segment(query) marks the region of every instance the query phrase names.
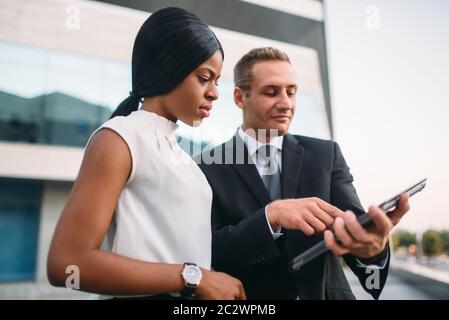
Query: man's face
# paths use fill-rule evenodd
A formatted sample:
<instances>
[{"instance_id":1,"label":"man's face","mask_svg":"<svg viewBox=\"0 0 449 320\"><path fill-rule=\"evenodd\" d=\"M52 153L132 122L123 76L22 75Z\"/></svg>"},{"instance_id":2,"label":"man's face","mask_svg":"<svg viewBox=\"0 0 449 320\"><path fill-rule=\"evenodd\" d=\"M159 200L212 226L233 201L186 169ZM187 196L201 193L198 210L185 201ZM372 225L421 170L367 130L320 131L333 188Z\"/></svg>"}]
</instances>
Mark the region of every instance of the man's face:
<instances>
[{"instance_id":1,"label":"man's face","mask_svg":"<svg viewBox=\"0 0 449 320\"><path fill-rule=\"evenodd\" d=\"M270 129L277 129L279 135L283 135L287 133L296 108L296 100L297 84L295 72L291 64L285 61L274 60L257 62L252 69L252 79L250 91L245 92L238 88L235 89L234 94L235 101L239 107L243 109L243 130L252 129L266 129L268 134Z\"/></svg>"}]
</instances>

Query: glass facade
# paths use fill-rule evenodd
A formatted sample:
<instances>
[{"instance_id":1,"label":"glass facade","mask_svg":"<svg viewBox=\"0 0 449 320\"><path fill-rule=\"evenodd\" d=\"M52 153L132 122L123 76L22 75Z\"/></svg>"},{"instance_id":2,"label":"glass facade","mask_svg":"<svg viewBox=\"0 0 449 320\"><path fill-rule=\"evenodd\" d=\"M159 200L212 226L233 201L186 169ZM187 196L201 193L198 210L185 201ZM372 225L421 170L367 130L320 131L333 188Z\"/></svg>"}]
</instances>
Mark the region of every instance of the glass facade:
<instances>
[{"instance_id":1,"label":"glass facade","mask_svg":"<svg viewBox=\"0 0 449 320\"><path fill-rule=\"evenodd\" d=\"M42 182L28 180L6 179L2 178L0 181L0 282L9 281L16 281L31 280L35 279L37 250L37 241L39 228L40 210L42 199Z\"/></svg>"},{"instance_id":2,"label":"glass facade","mask_svg":"<svg viewBox=\"0 0 449 320\"><path fill-rule=\"evenodd\" d=\"M128 94L127 88L131 88L130 65L110 60L68 53L60 51L0 41L0 140L8 141L79 147L84 147L91 133L108 119L114 109ZM177 138L181 146L192 155L194 150L201 150L208 144L198 140L194 142L182 135ZM184 129L184 135L191 135L189 129Z\"/></svg>"},{"instance_id":3,"label":"glass facade","mask_svg":"<svg viewBox=\"0 0 449 320\"><path fill-rule=\"evenodd\" d=\"M126 97L131 86L130 64L83 55L7 42L0 42L0 140L65 146L84 147L91 133L107 119L115 107ZM241 110L235 106L233 99L233 81L224 78L218 87L220 98L215 102L211 117L205 120L199 128L191 128L181 123L178 133L179 144L191 155L196 155L207 146L211 147L223 142L232 137L242 120ZM318 95L311 92L301 92L301 83L297 100L298 110L291 127L291 133L326 138L330 135L323 104Z\"/></svg>"},{"instance_id":4,"label":"glass facade","mask_svg":"<svg viewBox=\"0 0 449 320\"><path fill-rule=\"evenodd\" d=\"M109 118L112 109L122 100L130 86L130 68L128 64L80 55L70 54L60 51L4 42L0 42L0 140L15 141L34 143L83 147L92 131Z\"/></svg>"}]
</instances>

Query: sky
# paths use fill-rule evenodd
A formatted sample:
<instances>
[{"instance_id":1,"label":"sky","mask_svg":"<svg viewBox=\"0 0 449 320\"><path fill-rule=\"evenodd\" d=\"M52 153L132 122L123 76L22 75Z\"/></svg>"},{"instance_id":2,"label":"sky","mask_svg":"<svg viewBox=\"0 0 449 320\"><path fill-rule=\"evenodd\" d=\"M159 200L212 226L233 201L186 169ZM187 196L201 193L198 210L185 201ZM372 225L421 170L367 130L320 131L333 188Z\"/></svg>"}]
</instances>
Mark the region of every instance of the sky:
<instances>
[{"instance_id":1,"label":"sky","mask_svg":"<svg viewBox=\"0 0 449 320\"><path fill-rule=\"evenodd\" d=\"M325 24L335 139L341 147L355 180L355 184L365 209L371 204L378 204L423 178L429 178L425 189L410 200L411 209L398 228L405 228L414 231L449 228L449 210L446 206L449 192L449 0L355 0L333 1L325 1Z\"/></svg>"}]
</instances>

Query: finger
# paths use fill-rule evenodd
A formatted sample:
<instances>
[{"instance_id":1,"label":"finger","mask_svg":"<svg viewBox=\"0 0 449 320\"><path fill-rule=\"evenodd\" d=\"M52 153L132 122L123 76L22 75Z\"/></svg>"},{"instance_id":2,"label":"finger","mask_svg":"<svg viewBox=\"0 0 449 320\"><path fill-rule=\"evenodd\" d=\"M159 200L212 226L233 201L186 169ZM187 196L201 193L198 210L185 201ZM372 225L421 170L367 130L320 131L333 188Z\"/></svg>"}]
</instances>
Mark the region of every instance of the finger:
<instances>
[{"instance_id":1,"label":"finger","mask_svg":"<svg viewBox=\"0 0 449 320\"><path fill-rule=\"evenodd\" d=\"M398 204L394 210L388 214L393 225L396 225L410 208L408 200L409 200L409 198L408 194L404 193L405 194L401 194Z\"/></svg>"},{"instance_id":2,"label":"finger","mask_svg":"<svg viewBox=\"0 0 449 320\"><path fill-rule=\"evenodd\" d=\"M346 211L348 212L345 212L343 217L345 225L346 228L348 232L357 242L361 242L364 243L368 242L370 238L369 234L358 221L354 213L350 211Z\"/></svg>"},{"instance_id":3,"label":"finger","mask_svg":"<svg viewBox=\"0 0 449 320\"><path fill-rule=\"evenodd\" d=\"M344 246L350 248L353 246L354 242L353 238L351 236L346 229L344 221L341 217L337 217L334 224L334 231L335 235L341 242Z\"/></svg>"},{"instance_id":4,"label":"finger","mask_svg":"<svg viewBox=\"0 0 449 320\"><path fill-rule=\"evenodd\" d=\"M380 230L385 234L389 233L393 226L392 222L390 220L387 216L379 207L375 206L370 206L368 213L371 217L378 230Z\"/></svg>"},{"instance_id":5,"label":"finger","mask_svg":"<svg viewBox=\"0 0 449 320\"><path fill-rule=\"evenodd\" d=\"M321 209L330 215L335 218L343 215L343 211L342 211L338 208L326 202L319 198L315 197L314 196L313 200Z\"/></svg>"},{"instance_id":6,"label":"finger","mask_svg":"<svg viewBox=\"0 0 449 320\"><path fill-rule=\"evenodd\" d=\"M349 252L350 251L346 248L340 246L336 243L335 238L332 232L328 230L327 229L324 233L324 238L326 246L331 251L338 256L344 255L345 254Z\"/></svg>"},{"instance_id":7,"label":"finger","mask_svg":"<svg viewBox=\"0 0 449 320\"><path fill-rule=\"evenodd\" d=\"M335 220L333 217L324 211L318 206L311 210L313 215L326 225L327 227L331 227L333 224Z\"/></svg>"},{"instance_id":8,"label":"finger","mask_svg":"<svg viewBox=\"0 0 449 320\"><path fill-rule=\"evenodd\" d=\"M303 232L305 235L310 236L314 234L315 232L314 228L308 224L305 220L301 218L302 219L298 219L297 225L297 229Z\"/></svg>"},{"instance_id":9,"label":"finger","mask_svg":"<svg viewBox=\"0 0 449 320\"><path fill-rule=\"evenodd\" d=\"M304 217L304 218L309 225L313 228L315 232L324 232L326 229L326 225L312 214L309 214Z\"/></svg>"}]
</instances>

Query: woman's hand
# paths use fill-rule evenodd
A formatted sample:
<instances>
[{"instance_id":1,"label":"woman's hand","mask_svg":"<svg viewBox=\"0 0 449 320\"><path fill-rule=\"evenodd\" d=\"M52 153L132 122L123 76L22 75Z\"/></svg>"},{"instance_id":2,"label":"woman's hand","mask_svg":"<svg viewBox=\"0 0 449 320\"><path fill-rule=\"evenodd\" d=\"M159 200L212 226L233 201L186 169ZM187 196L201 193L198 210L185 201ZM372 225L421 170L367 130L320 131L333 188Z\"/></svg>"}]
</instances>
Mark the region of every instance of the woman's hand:
<instances>
[{"instance_id":1,"label":"woman's hand","mask_svg":"<svg viewBox=\"0 0 449 320\"><path fill-rule=\"evenodd\" d=\"M225 273L206 270L202 269L203 276L201 282L196 290L196 294L199 299L212 300L246 300L246 295L241 281Z\"/></svg>"}]
</instances>

